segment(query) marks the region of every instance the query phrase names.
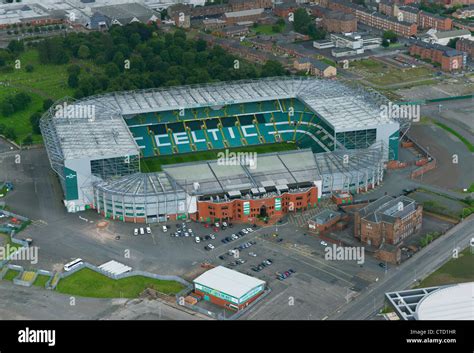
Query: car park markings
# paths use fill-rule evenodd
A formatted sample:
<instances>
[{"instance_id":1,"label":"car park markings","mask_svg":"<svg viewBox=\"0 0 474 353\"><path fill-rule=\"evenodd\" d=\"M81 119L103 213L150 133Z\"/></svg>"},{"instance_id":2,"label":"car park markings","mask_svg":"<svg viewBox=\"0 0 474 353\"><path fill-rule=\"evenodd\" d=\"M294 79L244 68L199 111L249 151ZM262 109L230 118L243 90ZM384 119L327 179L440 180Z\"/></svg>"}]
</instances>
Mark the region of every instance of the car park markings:
<instances>
[{"instance_id":1,"label":"car park markings","mask_svg":"<svg viewBox=\"0 0 474 353\"><path fill-rule=\"evenodd\" d=\"M337 274L334 274L334 273L322 268L309 263L301 259L297 259L292 256L286 256L289 257L295 260L303 263L309 266L326 273L327 274L348 284L353 285L353 283ZM346 273L317 259L304 254L299 252L294 249L291 250L277 245L280 249L285 249L289 251L290 252L294 252L301 256L305 257L320 264L325 266L342 273L350 278L352 278L353 277L346 274ZM276 245L264 239L262 239L264 243L265 242L272 245ZM275 250L281 253L283 252L280 250Z\"/></svg>"}]
</instances>

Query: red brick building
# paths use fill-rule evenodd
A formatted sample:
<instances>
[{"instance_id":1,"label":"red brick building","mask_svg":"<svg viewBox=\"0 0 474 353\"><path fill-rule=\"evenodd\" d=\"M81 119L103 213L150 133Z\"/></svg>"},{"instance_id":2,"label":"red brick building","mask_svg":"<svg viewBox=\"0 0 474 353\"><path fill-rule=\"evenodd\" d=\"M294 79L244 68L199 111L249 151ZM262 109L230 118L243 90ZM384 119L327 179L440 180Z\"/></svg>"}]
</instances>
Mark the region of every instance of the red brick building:
<instances>
[{"instance_id":1,"label":"red brick building","mask_svg":"<svg viewBox=\"0 0 474 353\"><path fill-rule=\"evenodd\" d=\"M215 221L226 220L236 222L240 222L253 223L259 218L278 219L287 213L314 207L318 201L318 192L317 187L313 186L305 191L299 192L286 192L281 194L268 197L238 198L227 201L198 200L197 205L198 211L198 215L197 219L202 222L207 221Z\"/></svg>"},{"instance_id":2,"label":"red brick building","mask_svg":"<svg viewBox=\"0 0 474 353\"><path fill-rule=\"evenodd\" d=\"M337 11L330 11L324 15L322 22L322 27L327 31L333 33L342 33L357 32L357 21L356 17L352 14L348 14L343 12Z\"/></svg>"},{"instance_id":3,"label":"red brick building","mask_svg":"<svg viewBox=\"0 0 474 353\"><path fill-rule=\"evenodd\" d=\"M275 5L273 9L273 13L278 16L288 18L289 13L293 13L298 9L298 5L294 3L283 3L281 4Z\"/></svg>"},{"instance_id":4,"label":"red brick building","mask_svg":"<svg viewBox=\"0 0 474 353\"><path fill-rule=\"evenodd\" d=\"M272 8L273 2L272 4L272 0L229 0L228 4L231 7L232 11L239 11L252 9L261 8Z\"/></svg>"},{"instance_id":5,"label":"red brick building","mask_svg":"<svg viewBox=\"0 0 474 353\"><path fill-rule=\"evenodd\" d=\"M429 13L422 11L420 11L418 15L418 26L423 29L428 29L433 28L441 31L445 31L452 30L452 20L449 18L440 16L435 14Z\"/></svg>"},{"instance_id":6,"label":"red brick building","mask_svg":"<svg viewBox=\"0 0 474 353\"><path fill-rule=\"evenodd\" d=\"M460 38L456 43L456 49L462 52L465 52L471 59L474 58L474 41L468 40L469 39Z\"/></svg>"},{"instance_id":7,"label":"red brick building","mask_svg":"<svg viewBox=\"0 0 474 353\"><path fill-rule=\"evenodd\" d=\"M403 196L396 198L389 196L384 196L379 199L362 208L354 213L354 236L364 243L377 247L386 244L397 245L404 239L421 229L422 221L422 206L418 204L413 200L407 197Z\"/></svg>"},{"instance_id":8,"label":"red brick building","mask_svg":"<svg viewBox=\"0 0 474 353\"><path fill-rule=\"evenodd\" d=\"M442 70L447 72L459 70L463 68L464 64L464 55L461 51L447 47L435 44L431 44L423 42L418 41L410 46L409 51L410 55L419 57L422 59L429 59L431 62L439 64Z\"/></svg>"}]
</instances>

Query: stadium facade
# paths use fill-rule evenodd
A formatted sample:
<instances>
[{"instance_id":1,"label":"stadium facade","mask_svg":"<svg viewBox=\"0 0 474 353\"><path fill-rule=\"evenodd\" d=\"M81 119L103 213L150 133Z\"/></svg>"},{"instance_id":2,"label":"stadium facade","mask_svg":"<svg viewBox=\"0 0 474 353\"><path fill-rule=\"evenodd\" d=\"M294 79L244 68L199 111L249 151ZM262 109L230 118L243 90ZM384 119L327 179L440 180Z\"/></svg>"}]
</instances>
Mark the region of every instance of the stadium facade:
<instances>
[{"instance_id":1,"label":"stadium facade","mask_svg":"<svg viewBox=\"0 0 474 353\"><path fill-rule=\"evenodd\" d=\"M215 219L223 217L244 220L260 215L277 216L290 211L313 206L319 198L343 191L359 192L374 187L382 181L385 161L398 158L399 124L380 113L381 107L388 104L386 98L376 93L349 87L337 81L289 77L244 81L238 81L104 94L75 101L68 99L58 102L43 115L40 125L52 167L59 177L64 191L64 203L70 212L93 208L108 217L131 222L155 222L173 218ZM142 173L140 167L141 158L237 148L247 146L285 142L296 144L299 150L258 155L258 162L254 165L220 163L216 160L164 166L162 172Z\"/></svg>"}]
</instances>

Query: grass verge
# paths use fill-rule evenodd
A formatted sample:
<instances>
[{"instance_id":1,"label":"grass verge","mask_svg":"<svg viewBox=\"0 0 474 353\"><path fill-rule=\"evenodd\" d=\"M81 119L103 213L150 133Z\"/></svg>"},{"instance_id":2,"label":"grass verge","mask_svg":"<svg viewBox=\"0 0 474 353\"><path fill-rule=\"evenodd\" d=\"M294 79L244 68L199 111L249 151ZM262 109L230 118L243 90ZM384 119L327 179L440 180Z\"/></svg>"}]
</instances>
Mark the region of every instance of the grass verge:
<instances>
[{"instance_id":1,"label":"grass verge","mask_svg":"<svg viewBox=\"0 0 474 353\"><path fill-rule=\"evenodd\" d=\"M421 282L418 287L427 287L474 281L474 271L472 270L474 267L474 254L472 254L470 248L467 248L459 254L458 259L452 259L430 275Z\"/></svg>"},{"instance_id":2,"label":"grass verge","mask_svg":"<svg viewBox=\"0 0 474 353\"><path fill-rule=\"evenodd\" d=\"M439 122L435 122L435 126L436 125L447 131L458 138L461 142L463 142L470 152L474 152L474 145L468 141L465 137L460 134L460 133L444 124Z\"/></svg>"},{"instance_id":3,"label":"grass verge","mask_svg":"<svg viewBox=\"0 0 474 353\"><path fill-rule=\"evenodd\" d=\"M171 295L175 294L184 289L183 285L174 281L167 281L154 279L142 276L134 276L117 280L109 278L92 270L85 268L61 280L57 287L57 291L61 293L81 296L85 297L106 298L137 298L146 288L151 288L165 294Z\"/></svg>"}]
</instances>

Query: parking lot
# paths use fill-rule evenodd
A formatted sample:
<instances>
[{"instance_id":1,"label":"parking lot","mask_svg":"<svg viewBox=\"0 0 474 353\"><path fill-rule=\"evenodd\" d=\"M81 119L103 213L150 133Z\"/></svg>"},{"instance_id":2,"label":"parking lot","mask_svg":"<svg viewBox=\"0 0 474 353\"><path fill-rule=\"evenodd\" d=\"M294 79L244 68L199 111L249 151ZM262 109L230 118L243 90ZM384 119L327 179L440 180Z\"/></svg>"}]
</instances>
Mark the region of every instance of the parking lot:
<instances>
[{"instance_id":1,"label":"parking lot","mask_svg":"<svg viewBox=\"0 0 474 353\"><path fill-rule=\"evenodd\" d=\"M22 151L22 164L15 164L11 158L5 159L7 168L2 168L3 178L14 181L15 190L7 195L5 200L12 211L30 218L33 222L21 234L21 238L30 237L39 248L37 265L21 263L22 266L61 271L64 264L78 257L96 266L111 260L115 260L133 268L160 274L175 275L191 280L206 270L201 264L223 265L266 281L272 292L241 318L258 319L321 319L337 310L350 298L367 289L368 285L384 274L377 262L368 257L362 267L351 261L328 261L324 259L324 248L319 238L307 235L305 229L292 224L281 224L264 228L254 228L248 224L234 224L223 230L221 224L218 229L186 220L184 229L192 229L193 236L173 236L183 225L183 220L168 222L169 229L164 233L162 224L149 225L151 233L147 234L145 225L105 220L93 210L75 214L67 213L61 203L62 193L57 179L51 172L44 150ZM252 228L251 232L231 241L222 241L243 229ZM242 247L237 256L229 254L229 250L237 249L247 242L246 248ZM283 274L292 271L286 279L277 279L277 272ZM144 234L135 236L134 230L144 227ZM262 262L268 259L272 262L263 267ZM205 249L210 243L215 247L211 250ZM261 269L257 271L251 270L259 265ZM196 236L200 238L200 242L196 243ZM214 233L215 239L209 237Z\"/></svg>"}]
</instances>

